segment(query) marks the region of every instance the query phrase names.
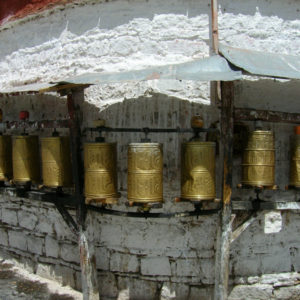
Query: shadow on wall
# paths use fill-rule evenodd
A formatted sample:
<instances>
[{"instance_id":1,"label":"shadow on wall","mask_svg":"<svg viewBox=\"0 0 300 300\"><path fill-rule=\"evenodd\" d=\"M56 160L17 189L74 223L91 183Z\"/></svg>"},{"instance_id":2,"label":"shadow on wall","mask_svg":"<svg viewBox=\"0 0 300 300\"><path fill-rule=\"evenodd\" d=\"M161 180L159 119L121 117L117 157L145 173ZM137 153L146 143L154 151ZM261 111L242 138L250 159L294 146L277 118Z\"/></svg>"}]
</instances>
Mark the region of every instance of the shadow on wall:
<instances>
[{"instance_id":1,"label":"shadow on wall","mask_svg":"<svg viewBox=\"0 0 300 300\"><path fill-rule=\"evenodd\" d=\"M235 277L248 276L258 276L262 274L267 274L289 272L300 272L300 239L298 233L300 228L299 223L300 218L298 213L290 212L263 212L258 218L232 245L231 254L231 276Z\"/></svg>"},{"instance_id":2,"label":"shadow on wall","mask_svg":"<svg viewBox=\"0 0 300 300\"><path fill-rule=\"evenodd\" d=\"M237 81L235 84L235 106L269 110L289 112L298 112L300 107L299 102L300 88L299 81L295 80L285 80L273 79L264 79L249 81L248 80L242 81Z\"/></svg>"}]
</instances>

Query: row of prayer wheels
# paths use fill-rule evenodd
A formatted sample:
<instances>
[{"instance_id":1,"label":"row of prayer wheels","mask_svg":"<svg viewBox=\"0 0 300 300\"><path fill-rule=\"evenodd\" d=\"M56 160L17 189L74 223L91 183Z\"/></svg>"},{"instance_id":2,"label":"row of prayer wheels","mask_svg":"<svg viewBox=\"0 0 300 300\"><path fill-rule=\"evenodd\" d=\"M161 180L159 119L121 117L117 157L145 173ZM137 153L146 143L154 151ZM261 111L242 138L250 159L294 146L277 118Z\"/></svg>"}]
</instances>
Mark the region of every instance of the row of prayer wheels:
<instances>
[{"instance_id":1,"label":"row of prayer wheels","mask_svg":"<svg viewBox=\"0 0 300 300\"><path fill-rule=\"evenodd\" d=\"M243 153L242 170L242 184L257 187L267 187L274 186L275 182L275 143L273 131L254 130L250 135L248 139L247 146ZM295 134L292 138L291 143L291 154L290 177L290 186L300 188L300 126L295 126Z\"/></svg>"},{"instance_id":2,"label":"row of prayer wheels","mask_svg":"<svg viewBox=\"0 0 300 300\"><path fill-rule=\"evenodd\" d=\"M156 143L133 143L128 145L128 200L135 203L154 203L163 201L163 155L162 144ZM215 186L215 143L209 142L192 141L182 144L181 155L181 198L198 201L214 199L216 195ZM110 199L118 197L117 168L117 143L92 142L84 144L85 194L86 199ZM24 135L11 137L3 134L0 138L0 181L12 179L17 184L23 184L29 182L40 183L39 148L39 141L37 136ZM255 130L250 134L246 148L243 153L242 170L242 184L253 186L273 186L275 181L275 154L274 135L271 131ZM41 156L43 185L49 187L67 187L72 185L72 176L69 137L54 136L41 139ZM290 174L290 185L300 188L300 132L293 137Z\"/></svg>"},{"instance_id":3,"label":"row of prayer wheels","mask_svg":"<svg viewBox=\"0 0 300 300\"><path fill-rule=\"evenodd\" d=\"M14 183L18 184L35 183L40 183L40 170L39 159L40 155L39 150L39 140L38 136L32 135L13 136L1 135L0 138L0 180L3 181L9 180L13 178ZM65 186L67 187L72 185L72 179L69 138L56 136L53 137L41 138L41 150L42 170L43 184L48 187L60 187Z\"/></svg>"},{"instance_id":4,"label":"row of prayer wheels","mask_svg":"<svg viewBox=\"0 0 300 300\"><path fill-rule=\"evenodd\" d=\"M162 144L156 143L130 143L128 149L128 201L135 203L154 203L163 201L163 155ZM182 165L181 188L181 197L192 200L209 200L215 198L215 143L209 142L190 142L182 144ZM116 160L117 154L116 143L85 143L84 148L85 180L85 195L87 199L106 199L118 197L117 184L117 168Z\"/></svg>"}]
</instances>

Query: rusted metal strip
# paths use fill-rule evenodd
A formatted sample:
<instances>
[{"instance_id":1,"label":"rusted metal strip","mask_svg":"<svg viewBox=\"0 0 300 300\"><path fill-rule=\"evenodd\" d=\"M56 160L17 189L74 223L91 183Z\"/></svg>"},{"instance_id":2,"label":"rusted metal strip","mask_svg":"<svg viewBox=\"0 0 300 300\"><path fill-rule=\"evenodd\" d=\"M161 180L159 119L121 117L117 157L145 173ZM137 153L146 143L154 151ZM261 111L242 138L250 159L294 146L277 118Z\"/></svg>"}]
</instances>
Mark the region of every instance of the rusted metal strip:
<instances>
[{"instance_id":1,"label":"rusted metal strip","mask_svg":"<svg viewBox=\"0 0 300 300\"><path fill-rule=\"evenodd\" d=\"M68 226L72 231L74 233L77 235L79 229L77 223L75 222L73 218L63 204L58 201L55 201L54 203L59 212Z\"/></svg>"},{"instance_id":2,"label":"rusted metal strip","mask_svg":"<svg viewBox=\"0 0 300 300\"><path fill-rule=\"evenodd\" d=\"M223 205L220 223L220 227L218 231L215 270L215 279L214 300L226 300L228 295L229 264L229 256L232 227L232 211L231 202L232 186L233 152L233 118L234 96L234 82L221 82L221 101L222 99L221 108L221 143L222 150L220 159L223 160L223 176L222 193Z\"/></svg>"},{"instance_id":3,"label":"rusted metal strip","mask_svg":"<svg viewBox=\"0 0 300 300\"><path fill-rule=\"evenodd\" d=\"M276 111L264 110L259 110L248 108L235 108L234 111L234 117L236 121L254 121L258 120L268 122L276 122L300 124L300 113L293 113Z\"/></svg>"}]
</instances>

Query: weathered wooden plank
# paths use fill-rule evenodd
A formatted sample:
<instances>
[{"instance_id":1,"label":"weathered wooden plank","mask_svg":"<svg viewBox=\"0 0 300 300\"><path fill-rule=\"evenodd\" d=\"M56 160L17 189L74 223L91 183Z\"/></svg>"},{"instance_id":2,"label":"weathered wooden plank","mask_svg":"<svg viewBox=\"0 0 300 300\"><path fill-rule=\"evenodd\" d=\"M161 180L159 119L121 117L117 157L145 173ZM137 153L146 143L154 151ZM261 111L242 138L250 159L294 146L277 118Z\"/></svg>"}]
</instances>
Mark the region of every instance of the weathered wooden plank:
<instances>
[{"instance_id":1,"label":"weathered wooden plank","mask_svg":"<svg viewBox=\"0 0 300 300\"><path fill-rule=\"evenodd\" d=\"M80 259L82 283L83 299L86 300L96 300L100 299L97 277L96 261L93 244L88 240L88 233L85 228L86 210L83 194L83 163L81 153L81 120L80 107L83 103L84 99L84 95L82 90L76 90L69 94L68 95L67 101L70 120L70 131L71 149L72 159L73 177L75 188L75 197L77 201L77 219L79 226L79 235L78 240L80 252Z\"/></svg>"},{"instance_id":2,"label":"weathered wooden plank","mask_svg":"<svg viewBox=\"0 0 300 300\"><path fill-rule=\"evenodd\" d=\"M215 279L214 300L226 300L228 293L229 267L229 256L232 226L232 209L231 205L232 185L233 152L233 116L234 94L234 82L221 82L221 154L220 159L223 160L223 172L222 195L223 205L219 230L218 229L217 245L215 267Z\"/></svg>"}]
</instances>

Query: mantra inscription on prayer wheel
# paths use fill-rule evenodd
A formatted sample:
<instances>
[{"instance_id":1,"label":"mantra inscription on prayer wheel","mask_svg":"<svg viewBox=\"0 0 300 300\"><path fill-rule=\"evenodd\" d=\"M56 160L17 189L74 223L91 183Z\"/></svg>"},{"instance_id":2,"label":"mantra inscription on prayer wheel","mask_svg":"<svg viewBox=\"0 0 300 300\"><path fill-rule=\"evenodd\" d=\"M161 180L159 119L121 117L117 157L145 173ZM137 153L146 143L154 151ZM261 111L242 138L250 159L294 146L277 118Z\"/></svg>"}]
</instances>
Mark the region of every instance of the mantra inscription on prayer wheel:
<instances>
[{"instance_id":1,"label":"mantra inscription on prayer wheel","mask_svg":"<svg viewBox=\"0 0 300 300\"><path fill-rule=\"evenodd\" d=\"M163 156L162 145L158 143L130 143L128 150L128 200L137 203L148 203L163 202Z\"/></svg>"},{"instance_id":2,"label":"mantra inscription on prayer wheel","mask_svg":"<svg viewBox=\"0 0 300 300\"><path fill-rule=\"evenodd\" d=\"M291 186L300 187L300 135L297 135L293 137L292 144L291 161L290 174L290 184Z\"/></svg>"},{"instance_id":3,"label":"mantra inscription on prayer wheel","mask_svg":"<svg viewBox=\"0 0 300 300\"><path fill-rule=\"evenodd\" d=\"M67 187L72 185L71 161L70 146L69 137L48 137L46 138L41 138L41 148L42 170L43 184L48 187Z\"/></svg>"},{"instance_id":4,"label":"mantra inscription on prayer wheel","mask_svg":"<svg viewBox=\"0 0 300 300\"><path fill-rule=\"evenodd\" d=\"M273 132L269 131L256 130L251 133L248 140L247 146L243 153L242 172L242 183L246 185L257 186L273 186L275 178L275 157L274 136Z\"/></svg>"},{"instance_id":5,"label":"mantra inscription on prayer wheel","mask_svg":"<svg viewBox=\"0 0 300 300\"><path fill-rule=\"evenodd\" d=\"M39 147L38 136L14 136L13 139L12 149L13 167L13 178L14 182L19 183L23 183L30 182L37 183L40 179L39 153Z\"/></svg>"},{"instance_id":6,"label":"mantra inscription on prayer wheel","mask_svg":"<svg viewBox=\"0 0 300 300\"><path fill-rule=\"evenodd\" d=\"M194 141L194 142L182 143L181 160L181 198L198 201L205 200L212 200L216 197L215 184L215 143L211 142L203 142Z\"/></svg>"},{"instance_id":7,"label":"mantra inscription on prayer wheel","mask_svg":"<svg viewBox=\"0 0 300 300\"><path fill-rule=\"evenodd\" d=\"M85 143L84 146L84 158L85 180L85 195L87 199L99 199L116 198L118 197L117 186L117 150L116 143Z\"/></svg>"},{"instance_id":8,"label":"mantra inscription on prayer wheel","mask_svg":"<svg viewBox=\"0 0 300 300\"><path fill-rule=\"evenodd\" d=\"M11 150L12 152L12 147L11 136L5 135L0 135L0 180L3 181L10 179L12 176L12 155Z\"/></svg>"}]
</instances>

